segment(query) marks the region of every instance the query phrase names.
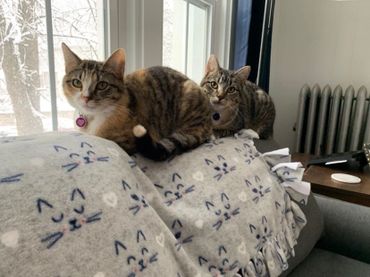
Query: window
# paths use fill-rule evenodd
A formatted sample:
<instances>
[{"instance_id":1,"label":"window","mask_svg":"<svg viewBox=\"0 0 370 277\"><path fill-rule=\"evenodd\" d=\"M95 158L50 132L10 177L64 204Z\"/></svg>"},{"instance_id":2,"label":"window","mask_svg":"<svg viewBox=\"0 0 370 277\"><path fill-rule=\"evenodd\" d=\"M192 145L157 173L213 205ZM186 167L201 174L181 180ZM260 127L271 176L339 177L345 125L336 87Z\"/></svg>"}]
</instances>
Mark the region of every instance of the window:
<instances>
[{"instance_id":1,"label":"window","mask_svg":"<svg viewBox=\"0 0 370 277\"><path fill-rule=\"evenodd\" d=\"M65 42L79 55L84 58L104 59L103 26L103 0L66 0L62 1L38 0L0 0L0 136L22 135L47 131L73 129L73 108L66 102L61 86L64 73L64 61L61 49L61 42Z\"/></svg>"},{"instance_id":2,"label":"window","mask_svg":"<svg viewBox=\"0 0 370 277\"><path fill-rule=\"evenodd\" d=\"M163 14L163 65L169 66L182 72L197 82L200 82L203 76L203 69L210 51L210 37L211 9L212 5L206 2L190 0L165 0Z\"/></svg>"},{"instance_id":3,"label":"window","mask_svg":"<svg viewBox=\"0 0 370 277\"><path fill-rule=\"evenodd\" d=\"M211 53L217 56L221 65L226 68L229 68L230 43L232 11L232 0L214 1L216 0L164 0L163 5L163 65L174 68L187 75L192 79L199 83L203 76L205 66L208 58Z\"/></svg>"},{"instance_id":4,"label":"window","mask_svg":"<svg viewBox=\"0 0 370 277\"><path fill-rule=\"evenodd\" d=\"M205 65L210 52L217 55L221 65L228 67L232 4L232 0L76 0L52 1L48 0L0 0L0 136L24 135L55 130L71 130L74 124L74 109L67 103L62 90L62 79L64 75L64 63L60 42L66 42L81 58L102 60L120 46L126 49L126 74L140 68L161 64L173 67L184 73L197 82L201 80Z\"/></svg>"}]
</instances>

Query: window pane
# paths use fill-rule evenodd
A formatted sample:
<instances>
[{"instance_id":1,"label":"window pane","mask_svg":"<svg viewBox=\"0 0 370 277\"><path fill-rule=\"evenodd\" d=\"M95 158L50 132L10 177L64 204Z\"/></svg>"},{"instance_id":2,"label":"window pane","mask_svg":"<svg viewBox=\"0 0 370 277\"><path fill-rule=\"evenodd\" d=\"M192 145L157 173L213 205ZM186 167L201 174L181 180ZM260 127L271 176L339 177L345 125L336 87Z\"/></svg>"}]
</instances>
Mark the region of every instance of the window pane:
<instances>
[{"instance_id":1,"label":"window pane","mask_svg":"<svg viewBox=\"0 0 370 277\"><path fill-rule=\"evenodd\" d=\"M104 59L104 43L101 42L103 37L102 0L65 0L63 1L52 1L53 27L54 40L55 62L57 97L58 121L58 126L59 130L70 130L74 128L75 121L74 108L69 105L63 93L62 82L65 73L64 60L61 45L62 42L66 43L81 59L91 59L100 60ZM50 113L50 103L47 107Z\"/></svg>"},{"instance_id":2,"label":"window pane","mask_svg":"<svg viewBox=\"0 0 370 277\"><path fill-rule=\"evenodd\" d=\"M163 65L171 67L184 73L196 82L200 82L203 76L204 68L206 62L207 54L209 27L208 29L209 11L209 7L205 2L194 0L190 1L182 0L164 0L163 27Z\"/></svg>"},{"instance_id":3,"label":"window pane","mask_svg":"<svg viewBox=\"0 0 370 277\"><path fill-rule=\"evenodd\" d=\"M182 0L164 0L163 7L164 11L163 14L163 65L171 67L181 72L185 73L186 43L186 1Z\"/></svg>"},{"instance_id":4,"label":"window pane","mask_svg":"<svg viewBox=\"0 0 370 277\"><path fill-rule=\"evenodd\" d=\"M43 131L46 117L42 112L41 107L41 100L44 95L45 88L40 78L40 69L42 62L42 34L46 28L45 25L45 14L42 1L33 0L27 1L22 1L0 0L0 102L0 136L23 134Z\"/></svg>"},{"instance_id":5,"label":"window pane","mask_svg":"<svg viewBox=\"0 0 370 277\"><path fill-rule=\"evenodd\" d=\"M32 0L0 0L0 136L21 135L43 132L52 130L48 54L44 1ZM61 41L66 42L77 53L86 58L102 58L103 49L99 48L98 45L105 45L98 40L102 38L102 0L67 0L63 1L52 1L53 25L54 33L57 92L58 118L60 129L64 130L73 127L73 110L66 102L63 95L61 83L64 73L64 63L60 45Z\"/></svg>"},{"instance_id":6,"label":"window pane","mask_svg":"<svg viewBox=\"0 0 370 277\"><path fill-rule=\"evenodd\" d=\"M206 8L196 6L190 3L189 10L189 23L188 46L187 75L196 82L200 83L203 76L206 61L207 47L207 12Z\"/></svg>"}]
</instances>

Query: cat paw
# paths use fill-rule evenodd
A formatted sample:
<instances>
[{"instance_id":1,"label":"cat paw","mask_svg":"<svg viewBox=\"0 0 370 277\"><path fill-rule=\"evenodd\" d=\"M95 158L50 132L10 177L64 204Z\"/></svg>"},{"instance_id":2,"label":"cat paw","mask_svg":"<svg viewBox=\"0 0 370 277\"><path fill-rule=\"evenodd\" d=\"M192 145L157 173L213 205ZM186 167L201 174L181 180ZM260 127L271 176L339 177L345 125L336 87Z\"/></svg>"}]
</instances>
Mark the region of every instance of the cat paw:
<instances>
[{"instance_id":1,"label":"cat paw","mask_svg":"<svg viewBox=\"0 0 370 277\"><path fill-rule=\"evenodd\" d=\"M145 127L139 124L137 125L133 128L133 133L135 137L140 138L144 136L147 132L147 131Z\"/></svg>"}]
</instances>

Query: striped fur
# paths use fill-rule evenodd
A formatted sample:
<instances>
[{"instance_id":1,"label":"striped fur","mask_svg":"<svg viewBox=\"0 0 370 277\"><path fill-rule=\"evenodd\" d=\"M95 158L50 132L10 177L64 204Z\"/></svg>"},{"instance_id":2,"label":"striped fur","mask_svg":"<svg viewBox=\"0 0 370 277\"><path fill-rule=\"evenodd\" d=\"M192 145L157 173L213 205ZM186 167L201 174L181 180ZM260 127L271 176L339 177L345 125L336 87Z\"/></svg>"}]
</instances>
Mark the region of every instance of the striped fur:
<instances>
[{"instance_id":1,"label":"striped fur","mask_svg":"<svg viewBox=\"0 0 370 277\"><path fill-rule=\"evenodd\" d=\"M199 86L182 74L170 68L157 66L136 71L123 78L125 56L123 50L117 50L105 63L86 60L81 60L74 62L72 67L68 67L71 63L68 58L79 58L67 47L63 45L66 67L66 74L63 82L64 92L71 105L86 116L89 124L82 131L115 141L130 154L141 152L144 156L156 160L164 160L171 156L193 148L210 138L212 134L209 103L207 98L202 92ZM83 87L79 89L73 86L73 80L77 78L81 80ZM135 135L133 129L139 125L143 126L145 131ZM103 91L98 89L98 83L103 81L109 84ZM98 126L94 126L94 120L99 120ZM90 100L85 104L86 99L85 94Z\"/></svg>"},{"instance_id":2,"label":"striped fur","mask_svg":"<svg viewBox=\"0 0 370 277\"><path fill-rule=\"evenodd\" d=\"M206 68L206 72L205 76L201 82L201 86L208 97L210 101L212 109L212 121L214 132L216 136L227 136L235 133L242 129L249 128L254 130L259 134L260 138L264 139L272 137L273 133L273 126L275 118L275 108L271 97L264 91L255 84L247 81L250 71L250 67L246 66L236 71L226 70L220 67L216 58L212 55L209 60Z\"/></svg>"}]
</instances>

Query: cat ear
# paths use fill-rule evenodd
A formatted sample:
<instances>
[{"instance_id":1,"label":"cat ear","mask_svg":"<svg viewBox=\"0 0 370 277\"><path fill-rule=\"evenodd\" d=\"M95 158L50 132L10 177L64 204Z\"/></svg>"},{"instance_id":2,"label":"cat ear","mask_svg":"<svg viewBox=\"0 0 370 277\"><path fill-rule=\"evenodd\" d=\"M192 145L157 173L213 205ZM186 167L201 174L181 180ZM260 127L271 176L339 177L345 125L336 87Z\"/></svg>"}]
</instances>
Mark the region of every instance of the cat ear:
<instances>
[{"instance_id":1,"label":"cat ear","mask_svg":"<svg viewBox=\"0 0 370 277\"><path fill-rule=\"evenodd\" d=\"M142 230L138 230L137 233L137 243L141 242L140 241L140 236L141 238L142 239L146 241L146 238Z\"/></svg>"},{"instance_id":2,"label":"cat ear","mask_svg":"<svg viewBox=\"0 0 370 277\"><path fill-rule=\"evenodd\" d=\"M214 207L214 204L212 202L206 201L205 203L208 210L212 209L209 207Z\"/></svg>"},{"instance_id":3,"label":"cat ear","mask_svg":"<svg viewBox=\"0 0 370 277\"><path fill-rule=\"evenodd\" d=\"M115 248L116 256L119 256L120 251L120 247L121 248L125 250L127 250L127 247L121 242L117 240L115 240Z\"/></svg>"},{"instance_id":4,"label":"cat ear","mask_svg":"<svg viewBox=\"0 0 370 277\"><path fill-rule=\"evenodd\" d=\"M172 228L173 230L176 226L176 224L179 225L179 228L182 228L183 226L180 220L179 219L175 219L172 224Z\"/></svg>"},{"instance_id":5,"label":"cat ear","mask_svg":"<svg viewBox=\"0 0 370 277\"><path fill-rule=\"evenodd\" d=\"M65 71L67 75L70 72L81 63L81 59L73 52L71 50L65 43L62 43L62 49L64 57L65 63Z\"/></svg>"},{"instance_id":6,"label":"cat ear","mask_svg":"<svg viewBox=\"0 0 370 277\"><path fill-rule=\"evenodd\" d=\"M42 206L48 207L49 208L53 208L53 205L51 204L47 201L43 199L39 198L37 201L37 206L39 214L40 213L42 213L42 208L43 210Z\"/></svg>"},{"instance_id":7,"label":"cat ear","mask_svg":"<svg viewBox=\"0 0 370 277\"><path fill-rule=\"evenodd\" d=\"M217 59L215 55L212 54L209 58L206 67L205 71L205 75L209 75L207 74L218 71L220 67Z\"/></svg>"},{"instance_id":8,"label":"cat ear","mask_svg":"<svg viewBox=\"0 0 370 277\"><path fill-rule=\"evenodd\" d=\"M249 66L245 66L243 67L238 70L237 70L235 74L240 76L243 79L248 79L249 76L251 71L251 67Z\"/></svg>"},{"instance_id":9,"label":"cat ear","mask_svg":"<svg viewBox=\"0 0 370 277\"><path fill-rule=\"evenodd\" d=\"M131 187L126 181L122 180L122 185L124 190L126 191L126 189L130 189L131 191Z\"/></svg>"},{"instance_id":10,"label":"cat ear","mask_svg":"<svg viewBox=\"0 0 370 277\"><path fill-rule=\"evenodd\" d=\"M225 199L228 200L229 200L228 195L227 197L226 193L221 193L221 200L223 203Z\"/></svg>"},{"instance_id":11,"label":"cat ear","mask_svg":"<svg viewBox=\"0 0 370 277\"><path fill-rule=\"evenodd\" d=\"M222 244L219 248L219 256L223 255L222 254L222 250L226 255L227 252L224 246Z\"/></svg>"},{"instance_id":12,"label":"cat ear","mask_svg":"<svg viewBox=\"0 0 370 277\"><path fill-rule=\"evenodd\" d=\"M83 193L80 189L77 188L73 190L71 194L71 201L74 201L75 198L77 194L78 195L83 199L85 200L85 197Z\"/></svg>"},{"instance_id":13,"label":"cat ear","mask_svg":"<svg viewBox=\"0 0 370 277\"><path fill-rule=\"evenodd\" d=\"M253 235L253 233L256 229L256 227L254 225L250 224L249 225L250 231Z\"/></svg>"},{"instance_id":14,"label":"cat ear","mask_svg":"<svg viewBox=\"0 0 370 277\"><path fill-rule=\"evenodd\" d=\"M120 48L119 48L106 60L103 66L103 69L113 73L115 76L122 80L123 80L124 71L125 67L125 53L124 49Z\"/></svg>"}]
</instances>

